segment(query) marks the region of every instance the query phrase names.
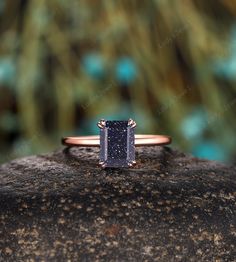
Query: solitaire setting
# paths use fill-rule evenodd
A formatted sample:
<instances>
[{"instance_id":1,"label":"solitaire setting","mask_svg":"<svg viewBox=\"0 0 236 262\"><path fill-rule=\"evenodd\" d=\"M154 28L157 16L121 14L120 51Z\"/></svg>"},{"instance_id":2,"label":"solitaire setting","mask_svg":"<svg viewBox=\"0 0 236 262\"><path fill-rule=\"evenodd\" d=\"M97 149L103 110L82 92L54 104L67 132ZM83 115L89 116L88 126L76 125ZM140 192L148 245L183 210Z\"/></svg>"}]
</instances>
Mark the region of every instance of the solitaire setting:
<instances>
[{"instance_id":1,"label":"solitaire setting","mask_svg":"<svg viewBox=\"0 0 236 262\"><path fill-rule=\"evenodd\" d=\"M62 144L68 147L100 147L100 151L99 162L100 166L104 168L122 168L131 167L135 165L135 147L140 146L161 146L166 145L171 143L171 137L165 135L135 134L134 130L136 126L136 122L131 119L122 121L118 120L114 121L101 119L97 124L100 130L100 136L92 135L94 136L84 136L66 137L62 138Z\"/></svg>"},{"instance_id":2,"label":"solitaire setting","mask_svg":"<svg viewBox=\"0 0 236 262\"><path fill-rule=\"evenodd\" d=\"M136 124L131 118L127 121L107 121L102 119L97 124L100 129L100 161L99 163L103 168L108 167L129 167L133 166L136 162L135 161L135 138L134 131Z\"/></svg>"}]
</instances>

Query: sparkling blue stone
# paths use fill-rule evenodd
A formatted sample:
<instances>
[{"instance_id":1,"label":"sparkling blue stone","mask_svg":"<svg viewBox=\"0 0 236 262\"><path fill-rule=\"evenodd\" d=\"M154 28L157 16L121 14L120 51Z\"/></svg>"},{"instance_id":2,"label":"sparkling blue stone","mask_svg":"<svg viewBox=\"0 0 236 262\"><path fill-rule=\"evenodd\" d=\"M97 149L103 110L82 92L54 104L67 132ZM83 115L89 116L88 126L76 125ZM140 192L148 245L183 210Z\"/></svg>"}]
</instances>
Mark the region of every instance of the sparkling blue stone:
<instances>
[{"instance_id":1,"label":"sparkling blue stone","mask_svg":"<svg viewBox=\"0 0 236 262\"><path fill-rule=\"evenodd\" d=\"M104 162L104 167L129 167L135 159L134 128L129 126L127 121L106 121L104 129L100 129L100 162Z\"/></svg>"}]
</instances>

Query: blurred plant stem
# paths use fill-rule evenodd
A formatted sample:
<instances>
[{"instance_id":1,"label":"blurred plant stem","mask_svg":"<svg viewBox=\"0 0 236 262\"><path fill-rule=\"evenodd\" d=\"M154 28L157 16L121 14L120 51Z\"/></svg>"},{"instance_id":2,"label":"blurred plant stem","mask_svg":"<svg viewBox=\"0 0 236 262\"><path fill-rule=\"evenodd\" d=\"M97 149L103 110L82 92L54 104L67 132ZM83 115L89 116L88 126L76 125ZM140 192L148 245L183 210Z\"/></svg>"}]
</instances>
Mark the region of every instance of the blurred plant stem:
<instances>
[{"instance_id":1,"label":"blurred plant stem","mask_svg":"<svg viewBox=\"0 0 236 262\"><path fill-rule=\"evenodd\" d=\"M39 39L42 35L43 29L35 23L35 12L32 11L43 7L45 4L44 0L34 1L29 2L28 10L27 15L24 22L24 30L21 36L21 54L19 58L18 65L19 71L17 84L18 86L17 92L19 112L20 121L22 130L24 135L28 138L33 137L41 131L42 124L41 119L40 109L35 102L35 95L34 95L36 87L35 77L37 72L41 66L40 61L41 48Z\"/></svg>"},{"instance_id":2,"label":"blurred plant stem","mask_svg":"<svg viewBox=\"0 0 236 262\"><path fill-rule=\"evenodd\" d=\"M234 114L236 106L235 97L236 54L235 33L230 29L235 27L236 4L231 1L206 1L152 0L148 1L132 0L111 1L76 0L67 1L61 0L34 0L30 1L9 2L2 7L0 31L1 35L0 50L0 90L7 98L0 100L0 115L3 124L8 118L1 115L10 110L20 125L20 133L14 130L8 131L4 124L4 130L0 130L0 137L12 139L12 147L24 143L24 139L30 140L33 148L50 148L58 146L60 136L65 133L88 132L97 132L95 120L99 117L137 118L142 132L170 133L179 146L190 151L196 144L209 139L225 146L232 156L235 154L235 143L234 132L236 125ZM188 137L199 133L203 136L195 139ZM186 126L194 131L186 132ZM219 144L211 148L219 148ZM27 146L25 153L30 151Z\"/></svg>"}]
</instances>

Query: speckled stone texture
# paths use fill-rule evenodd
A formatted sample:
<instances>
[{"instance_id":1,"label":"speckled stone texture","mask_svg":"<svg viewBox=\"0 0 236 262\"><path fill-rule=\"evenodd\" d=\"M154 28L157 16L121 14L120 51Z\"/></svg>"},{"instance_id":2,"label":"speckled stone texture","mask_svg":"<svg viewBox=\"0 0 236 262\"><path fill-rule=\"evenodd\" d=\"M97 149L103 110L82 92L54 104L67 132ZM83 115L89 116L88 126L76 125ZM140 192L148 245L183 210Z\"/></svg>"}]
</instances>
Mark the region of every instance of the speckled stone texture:
<instances>
[{"instance_id":1,"label":"speckled stone texture","mask_svg":"<svg viewBox=\"0 0 236 262\"><path fill-rule=\"evenodd\" d=\"M129 126L129 121L105 121L105 127L100 129L100 160L101 166L106 167L129 167L130 164L132 167L135 160L135 140L134 127Z\"/></svg>"},{"instance_id":2,"label":"speckled stone texture","mask_svg":"<svg viewBox=\"0 0 236 262\"><path fill-rule=\"evenodd\" d=\"M99 149L81 148L59 151L50 154L23 158L0 166L0 261L69 261L198 261L236 261L236 168L225 166L215 162L205 161L190 157L166 147L149 147L147 148L138 148L136 154L137 166L131 169L109 170L102 170L97 166L99 155Z\"/></svg>"}]
</instances>

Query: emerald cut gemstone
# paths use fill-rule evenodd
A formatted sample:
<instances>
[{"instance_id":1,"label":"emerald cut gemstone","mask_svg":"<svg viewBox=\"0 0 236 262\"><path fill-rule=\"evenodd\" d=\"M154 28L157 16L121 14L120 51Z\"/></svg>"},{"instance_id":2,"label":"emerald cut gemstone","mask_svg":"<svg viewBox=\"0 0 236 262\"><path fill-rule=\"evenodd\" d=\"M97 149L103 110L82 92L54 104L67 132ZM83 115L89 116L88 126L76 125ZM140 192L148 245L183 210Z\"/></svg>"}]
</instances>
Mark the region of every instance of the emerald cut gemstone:
<instances>
[{"instance_id":1,"label":"emerald cut gemstone","mask_svg":"<svg viewBox=\"0 0 236 262\"><path fill-rule=\"evenodd\" d=\"M103 167L127 167L132 166L135 161L135 138L134 133L135 123L134 121L132 125L130 121L107 121L103 120L103 127L99 126L100 128L100 162Z\"/></svg>"}]
</instances>

